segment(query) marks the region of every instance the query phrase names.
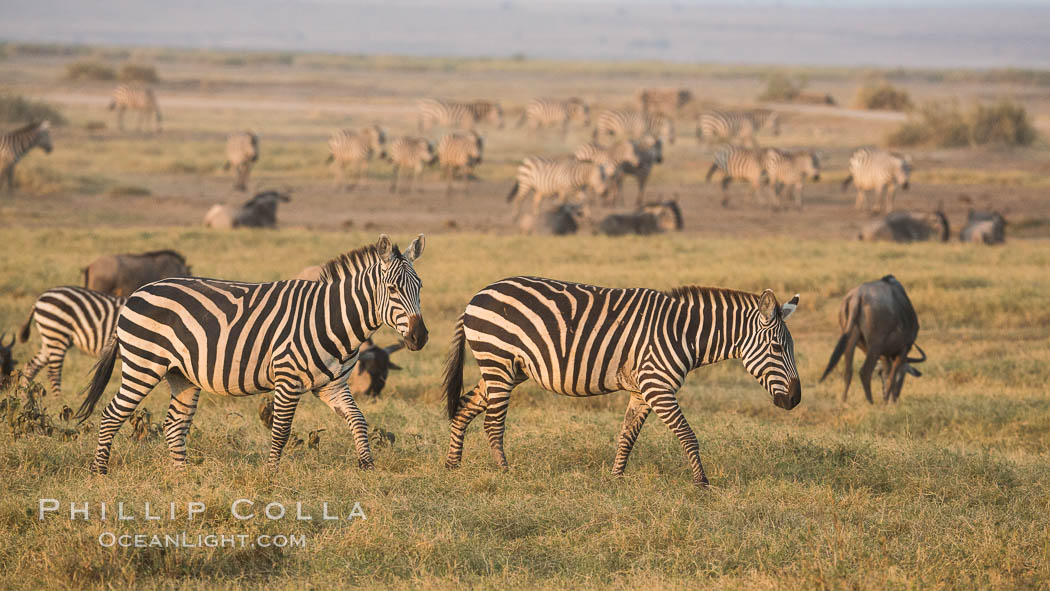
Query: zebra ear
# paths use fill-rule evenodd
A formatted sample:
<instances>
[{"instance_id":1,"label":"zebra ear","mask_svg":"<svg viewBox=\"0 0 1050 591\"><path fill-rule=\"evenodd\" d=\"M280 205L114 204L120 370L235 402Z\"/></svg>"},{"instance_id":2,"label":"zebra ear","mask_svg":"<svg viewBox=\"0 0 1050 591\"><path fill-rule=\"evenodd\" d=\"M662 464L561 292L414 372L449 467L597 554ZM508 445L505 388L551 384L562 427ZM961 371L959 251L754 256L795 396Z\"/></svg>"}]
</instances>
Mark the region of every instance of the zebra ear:
<instances>
[{"instance_id":1,"label":"zebra ear","mask_svg":"<svg viewBox=\"0 0 1050 591\"><path fill-rule=\"evenodd\" d=\"M389 261L393 250L393 246L389 238L386 234L381 234L377 243L376 248L380 257L385 261Z\"/></svg>"},{"instance_id":2,"label":"zebra ear","mask_svg":"<svg viewBox=\"0 0 1050 591\"><path fill-rule=\"evenodd\" d=\"M425 244L425 238L423 234L421 234L409 245L404 254L406 259L411 262L419 258L424 250Z\"/></svg>"},{"instance_id":3,"label":"zebra ear","mask_svg":"<svg viewBox=\"0 0 1050 591\"><path fill-rule=\"evenodd\" d=\"M768 324L773 322L776 317L778 304L772 289L766 289L762 294L759 301L759 310L764 323Z\"/></svg>"},{"instance_id":4,"label":"zebra ear","mask_svg":"<svg viewBox=\"0 0 1050 591\"><path fill-rule=\"evenodd\" d=\"M800 294L796 294L793 298L781 306L781 317L786 320L796 309L798 305L800 297Z\"/></svg>"}]
</instances>

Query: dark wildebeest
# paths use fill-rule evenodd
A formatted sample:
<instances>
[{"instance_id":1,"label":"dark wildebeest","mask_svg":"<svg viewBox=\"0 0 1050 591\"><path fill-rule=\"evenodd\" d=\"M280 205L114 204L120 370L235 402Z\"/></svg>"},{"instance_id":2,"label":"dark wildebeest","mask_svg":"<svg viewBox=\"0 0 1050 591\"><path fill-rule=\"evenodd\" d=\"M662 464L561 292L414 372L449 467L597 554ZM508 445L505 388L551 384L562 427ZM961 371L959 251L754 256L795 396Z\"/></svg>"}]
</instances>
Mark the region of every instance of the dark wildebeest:
<instances>
[{"instance_id":1,"label":"dark wildebeest","mask_svg":"<svg viewBox=\"0 0 1050 591\"><path fill-rule=\"evenodd\" d=\"M970 210L966 225L960 233L960 240L964 242L979 243L990 245L1003 243L1005 239L1005 219L998 211L980 211Z\"/></svg>"},{"instance_id":2,"label":"dark wildebeest","mask_svg":"<svg viewBox=\"0 0 1050 591\"><path fill-rule=\"evenodd\" d=\"M890 241L902 243L936 240L946 243L950 238L950 228L948 220L943 212L922 213L902 211L896 211L889 214L882 219L872 221L863 227L858 236L858 240L871 241Z\"/></svg>"},{"instance_id":3,"label":"dark wildebeest","mask_svg":"<svg viewBox=\"0 0 1050 591\"><path fill-rule=\"evenodd\" d=\"M833 369L841 356L845 353L845 386L842 397L845 402L852 376L854 348L858 346L868 354L860 370L860 376L868 402L873 403L870 384L872 373L877 362L882 380L884 401L897 402L906 373L917 377L922 374L910 364L926 361L926 355L915 343L919 327L915 311L903 287L895 277L888 275L877 281L865 283L851 290L844 299L839 310L839 321L842 333L821 379L822 382ZM907 357L913 345L920 352L921 358Z\"/></svg>"},{"instance_id":4,"label":"dark wildebeest","mask_svg":"<svg viewBox=\"0 0 1050 591\"><path fill-rule=\"evenodd\" d=\"M277 205L281 202L288 202L292 199L286 194L271 190L259 193L234 210L230 206L218 204L213 206L207 213L204 220L204 226L219 229L229 229L243 227L275 228Z\"/></svg>"},{"instance_id":5,"label":"dark wildebeest","mask_svg":"<svg viewBox=\"0 0 1050 591\"><path fill-rule=\"evenodd\" d=\"M584 222L586 215L583 207L577 204L564 204L534 216L530 214L523 215L519 220L518 226L524 233L542 235L566 235L578 233Z\"/></svg>"},{"instance_id":6,"label":"dark wildebeest","mask_svg":"<svg viewBox=\"0 0 1050 591\"><path fill-rule=\"evenodd\" d=\"M635 212L626 214L611 214L605 217L598 225L599 232L612 236L631 234L647 235L657 233L681 230L683 226L682 215L676 201L672 200L658 203L650 203L639 207Z\"/></svg>"},{"instance_id":7,"label":"dark wildebeest","mask_svg":"<svg viewBox=\"0 0 1050 591\"><path fill-rule=\"evenodd\" d=\"M105 293L118 297L127 297L138 288L148 283L170 277L186 277L191 275L190 268L181 254L172 250L160 250L139 254L128 254L110 255L99 257L84 269L84 288Z\"/></svg>"},{"instance_id":8,"label":"dark wildebeest","mask_svg":"<svg viewBox=\"0 0 1050 591\"><path fill-rule=\"evenodd\" d=\"M405 344L401 343L385 347L376 347L370 338L361 347L357 364L352 371L349 382L350 388L354 395L363 394L374 398L379 396L385 386L390 370L398 370L402 369L391 361L391 354L403 348Z\"/></svg>"},{"instance_id":9,"label":"dark wildebeest","mask_svg":"<svg viewBox=\"0 0 1050 591\"><path fill-rule=\"evenodd\" d=\"M6 333L0 333L0 390L4 387L10 379L14 371L15 361L12 350L15 343L15 336L12 335L11 340L5 345L3 342Z\"/></svg>"}]
</instances>

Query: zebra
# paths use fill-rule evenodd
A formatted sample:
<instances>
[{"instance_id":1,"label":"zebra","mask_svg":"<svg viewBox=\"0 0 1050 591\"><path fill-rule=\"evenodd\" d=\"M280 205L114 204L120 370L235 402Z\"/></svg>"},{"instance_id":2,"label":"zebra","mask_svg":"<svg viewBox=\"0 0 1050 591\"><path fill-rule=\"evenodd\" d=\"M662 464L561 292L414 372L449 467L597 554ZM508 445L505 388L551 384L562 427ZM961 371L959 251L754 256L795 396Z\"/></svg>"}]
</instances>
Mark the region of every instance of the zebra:
<instances>
[{"instance_id":1,"label":"zebra","mask_svg":"<svg viewBox=\"0 0 1050 591\"><path fill-rule=\"evenodd\" d=\"M875 191L871 211L879 211L882 207L880 197L884 202L886 212L893 211L895 193L898 186L904 190L908 190L912 163L911 157L874 148L858 148L852 153L849 164L849 174L842 184L843 192L853 183L859 192L855 203L855 209L864 209L867 200L866 195L867 190Z\"/></svg>"},{"instance_id":2,"label":"zebra","mask_svg":"<svg viewBox=\"0 0 1050 591\"><path fill-rule=\"evenodd\" d=\"M786 190L793 193L797 209L802 210L802 194L804 182L811 180L815 182L820 180L820 164L819 159L813 151L801 151L791 152L768 147L764 153L764 165L769 181L773 186L773 191L775 207L779 207L781 192Z\"/></svg>"},{"instance_id":3,"label":"zebra","mask_svg":"<svg viewBox=\"0 0 1050 591\"><path fill-rule=\"evenodd\" d=\"M476 133L471 131L464 133L454 132L445 135L439 142L437 148L437 156L448 182L446 195L451 193L454 179L463 176L465 190L475 167L481 163L483 150L483 139Z\"/></svg>"},{"instance_id":4,"label":"zebra","mask_svg":"<svg viewBox=\"0 0 1050 591\"><path fill-rule=\"evenodd\" d=\"M64 286L48 289L37 298L30 313L19 334L19 341L24 343L29 339L31 327L34 321L41 338L40 350L34 358L28 361L22 372L23 384L29 384L43 367L47 366L52 395L61 396L61 380L63 361L70 347L75 346L83 352L95 357L99 356L113 333L116 324L117 316L127 299L75 286Z\"/></svg>"},{"instance_id":5,"label":"zebra","mask_svg":"<svg viewBox=\"0 0 1050 591\"><path fill-rule=\"evenodd\" d=\"M555 196L560 203L565 203L570 196L579 195L589 189L597 196L606 197L610 180L615 170L607 163L580 161L573 157L559 157L553 158L533 156L524 159L517 171L516 181L507 197L508 202L512 202L515 215L520 213L522 203L532 191L533 195L533 216L538 215L544 198L548 196Z\"/></svg>"},{"instance_id":6,"label":"zebra","mask_svg":"<svg viewBox=\"0 0 1050 591\"><path fill-rule=\"evenodd\" d=\"M419 101L418 106L419 111L418 126L420 131L426 131L434 125L465 129L472 129L479 123L483 121L503 129L503 113L501 107L496 103L480 100L464 103L449 101L441 99L427 98Z\"/></svg>"},{"instance_id":7,"label":"zebra","mask_svg":"<svg viewBox=\"0 0 1050 591\"><path fill-rule=\"evenodd\" d=\"M764 155L762 149L737 146L726 146L717 152L713 163L706 174L706 182L710 182L716 171L722 171L722 187L723 195L722 206L726 207L729 203L728 187L734 178L742 178L750 181L752 198L756 200L760 197L761 187L769 184L769 177L765 167Z\"/></svg>"},{"instance_id":8,"label":"zebra","mask_svg":"<svg viewBox=\"0 0 1050 591\"><path fill-rule=\"evenodd\" d=\"M756 109L745 111L710 111L701 113L696 131L698 139L702 142L709 143L715 139L725 142L737 139L749 142L754 147L759 146L755 137L760 130L768 129L775 137L780 134L779 116L776 112L764 109Z\"/></svg>"},{"instance_id":9,"label":"zebra","mask_svg":"<svg viewBox=\"0 0 1050 591\"><path fill-rule=\"evenodd\" d=\"M154 130L158 133L162 131L161 127L162 117L152 88L144 86L133 86L122 84L116 87L112 94L108 109L117 111L117 122L119 131L124 131L124 111L130 109L139 113L139 129L152 115L155 120Z\"/></svg>"},{"instance_id":10,"label":"zebra","mask_svg":"<svg viewBox=\"0 0 1050 591\"><path fill-rule=\"evenodd\" d=\"M562 135L567 135L570 123L575 122L582 127L590 127L590 108L584 101L575 97L564 100L541 98L533 99L526 107L517 124L518 128L527 123L530 132L536 132L539 128L554 127L561 127Z\"/></svg>"},{"instance_id":11,"label":"zebra","mask_svg":"<svg viewBox=\"0 0 1050 591\"><path fill-rule=\"evenodd\" d=\"M355 184L349 188L356 187L357 182L367 181L367 172L369 163L375 154L381 159L386 159L385 145L386 141L386 135L383 129L377 125L372 125L359 131L344 129L334 132L328 142L330 153L327 162L333 163L337 171L337 183L341 186L347 165L354 165L356 169Z\"/></svg>"},{"instance_id":12,"label":"zebra","mask_svg":"<svg viewBox=\"0 0 1050 591\"><path fill-rule=\"evenodd\" d=\"M658 114L649 114L632 110L612 110L608 109L600 112L597 118L593 138L597 139L603 136L619 136L633 139L638 138L648 133L660 138L670 145L674 145L675 137L674 121L668 117Z\"/></svg>"},{"instance_id":13,"label":"zebra","mask_svg":"<svg viewBox=\"0 0 1050 591\"><path fill-rule=\"evenodd\" d=\"M228 137L226 148L227 160L223 168L225 170L234 169L236 176L234 183L234 189L245 192L247 182L252 168L257 161L259 156L258 136L254 133L249 131L231 133Z\"/></svg>"},{"instance_id":14,"label":"zebra","mask_svg":"<svg viewBox=\"0 0 1050 591\"><path fill-rule=\"evenodd\" d=\"M645 134L638 140L632 141L636 152L640 156L637 165L625 163L623 167L623 175L632 176L638 181L637 205L641 207L643 203L645 186L654 165L663 162L663 153L661 140L649 134Z\"/></svg>"},{"instance_id":15,"label":"zebra","mask_svg":"<svg viewBox=\"0 0 1050 591\"><path fill-rule=\"evenodd\" d=\"M639 94L639 103L642 111L649 114L657 114L672 117L678 115L681 109L694 99L691 91L684 89L675 89L643 89Z\"/></svg>"},{"instance_id":16,"label":"zebra","mask_svg":"<svg viewBox=\"0 0 1050 591\"><path fill-rule=\"evenodd\" d=\"M377 243L346 253L326 263L318 281L290 280L267 283L247 283L199 278L169 278L146 285L131 295L118 317L115 337L109 341L98 362L84 401L76 415L81 422L90 416L107 386L117 358L123 359L120 389L102 413L92 472L106 474L113 438L127 418L162 379L167 379L172 397L163 426L171 460L178 469L186 465L185 439L202 389L222 395L243 396L274 391L274 408L268 464L275 471L288 438L295 408L304 392L313 391L351 427L361 469L373 468L365 418L357 406L347 384L363 343L383 324L397 330L410 350L420 350L429 339L420 308L421 282L412 265L424 251L424 236L420 234L403 254L384 234Z\"/></svg>"},{"instance_id":17,"label":"zebra","mask_svg":"<svg viewBox=\"0 0 1050 591\"><path fill-rule=\"evenodd\" d=\"M452 432L445 466L456 469L461 462L465 429L476 415L485 410L484 428L495 459L502 469L509 468L503 449L504 424L512 389L529 378L548 391L569 396L594 396L626 389L631 394L612 470L614 475L623 475L631 449L651 409L677 436L691 464L694 484L707 485L695 435L683 415L676 396L690 370L727 359L741 359L748 372L769 392L776 406L789 410L800 404L801 390L790 333L784 321L798 306L799 294L781 307L771 289L759 294L709 287L684 286L665 292L642 288L615 289L535 277L513 277L493 283L476 294L457 321L445 368L443 388ZM482 376L474 389L463 393L464 343L469 344Z\"/></svg>"},{"instance_id":18,"label":"zebra","mask_svg":"<svg viewBox=\"0 0 1050 591\"><path fill-rule=\"evenodd\" d=\"M39 122L33 122L15 130L0 134L0 183L6 182L6 191L10 194L14 189L14 169L17 163L30 151L35 147L39 147L49 155L53 148L50 135L50 123L47 119Z\"/></svg>"},{"instance_id":19,"label":"zebra","mask_svg":"<svg viewBox=\"0 0 1050 591\"><path fill-rule=\"evenodd\" d=\"M629 166L636 167L641 164L641 157L639 153L637 144L631 140L623 139L609 146L603 146L595 141L588 142L581 145L574 151L574 157L578 160L604 164L608 170L611 170L608 202L613 203L621 201L623 176L625 168Z\"/></svg>"},{"instance_id":20,"label":"zebra","mask_svg":"<svg viewBox=\"0 0 1050 591\"><path fill-rule=\"evenodd\" d=\"M391 192L396 191L401 169L410 168L413 172L408 191L415 186L417 179L426 165L433 164L437 157L433 144L424 137L403 136L393 140L387 149L387 157L393 165Z\"/></svg>"}]
</instances>

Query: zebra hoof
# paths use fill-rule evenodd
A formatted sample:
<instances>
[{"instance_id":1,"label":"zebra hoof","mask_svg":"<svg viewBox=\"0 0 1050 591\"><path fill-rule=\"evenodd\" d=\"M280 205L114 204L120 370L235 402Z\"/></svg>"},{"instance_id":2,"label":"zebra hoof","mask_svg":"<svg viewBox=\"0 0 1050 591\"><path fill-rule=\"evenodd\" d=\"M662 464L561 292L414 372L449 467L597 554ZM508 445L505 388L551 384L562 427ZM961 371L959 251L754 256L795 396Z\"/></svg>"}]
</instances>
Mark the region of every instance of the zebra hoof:
<instances>
[{"instance_id":1,"label":"zebra hoof","mask_svg":"<svg viewBox=\"0 0 1050 591\"><path fill-rule=\"evenodd\" d=\"M710 483L706 477L706 475L702 475L699 480L694 479L694 485L702 489L706 489L710 487Z\"/></svg>"},{"instance_id":2,"label":"zebra hoof","mask_svg":"<svg viewBox=\"0 0 1050 591\"><path fill-rule=\"evenodd\" d=\"M454 462L446 461L445 464L445 468L449 470L456 470L460 468L460 462Z\"/></svg>"},{"instance_id":3,"label":"zebra hoof","mask_svg":"<svg viewBox=\"0 0 1050 591\"><path fill-rule=\"evenodd\" d=\"M98 475L106 475L108 472L108 468L106 465L100 464L96 462L91 465L90 468L91 473Z\"/></svg>"},{"instance_id":4,"label":"zebra hoof","mask_svg":"<svg viewBox=\"0 0 1050 591\"><path fill-rule=\"evenodd\" d=\"M374 461L369 460L367 461L363 460L359 460L359 468L363 470L370 471L375 469Z\"/></svg>"}]
</instances>

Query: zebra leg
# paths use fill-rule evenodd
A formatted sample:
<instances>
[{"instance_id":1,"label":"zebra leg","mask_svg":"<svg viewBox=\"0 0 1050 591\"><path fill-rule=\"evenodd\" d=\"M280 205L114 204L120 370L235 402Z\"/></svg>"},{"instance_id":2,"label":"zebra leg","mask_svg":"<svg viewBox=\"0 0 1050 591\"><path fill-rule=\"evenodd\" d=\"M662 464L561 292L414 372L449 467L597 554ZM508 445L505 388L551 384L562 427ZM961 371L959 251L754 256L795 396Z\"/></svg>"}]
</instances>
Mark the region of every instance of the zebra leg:
<instances>
[{"instance_id":1,"label":"zebra leg","mask_svg":"<svg viewBox=\"0 0 1050 591\"><path fill-rule=\"evenodd\" d=\"M633 392L626 412L611 473L615 476L622 476L624 472L629 456L646 419L651 411L651 407L644 402L639 394Z\"/></svg>"},{"instance_id":2,"label":"zebra leg","mask_svg":"<svg viewBox=\"0 0 1050 591\"><path fill-rule=\"evenodd\" d=\"M6 189L9 194L13 192L13 175L14 163L5 167L0 175L0 183L6 184Z\"/></svg>"},{"instance_id":3,"label":"zebra leg","mask_svg":"<svg viewBox=\"0 0 1050 591\"><path fill-rule=\"evenodd\" d=\"M858 192L857 197L855 203L855 209L860 210L865 209L866 197L865 191L858 188Z\"/></svg>"},{"instance_id":4,"label":"zebra leg","mask_svg":"<svg viewBox=\"0 0 1050 591\"><path fill-rule=\"evenodd\" d=\"M484 427L490 446L493 457L499 467L505 471L510 468L505 455L503 443L505 428L505 421L509 404L510 393L516 384L504 382L499 377L483 375L483 380L486 386L486 396L488 401L484 423Z\"/></svg>"},{"instance_id":5,"label":"zebra leg","mask_svg":"<svg viewBox=\"0 0 1050 591\"><path fill-rule=\"evenodd\" d=\"M638 186L637 205L639 206L643 205L645 189L650 170L642 170L636 175L636 179L638 182Z\"/></svg>"},{"instance_id":6,"label":"zebra leg","mask_svg":"<svg viewBox=\"0 0 1050 591\"><path fill-rule=\"evenodd\" d=\"M121 383L117 394L101 414L97 448L91 471L100 474L107 474L108 466L113 438L127 419L132 415L145 396L147 396L163 377L168 369L159 367L153 368L137 366L125 359L121 369Z\"/></svg>"},{"instance_id":7,"label":"zebra leg","mask_svg":"<svg viewBox=\"0 0 1050 591\"><path fill-rule=\"evenodd\" d=\"M61 380L64 358L68 350L69 345L68 342L52 348L52 352L48 359L48 376L52 389L52 394L57 397L61 395Z\"/></svg>"},{"instance_id":8,"label":"zebra leg","mask_svg":"<svg viewBox=\"0 0 1050 591\"><path fill-rule=\"evenodd\" d=\"M355 180L354 188L359 186L363 188L367 185L369 162L367 158L360 163L357 176Z\"/></svg>"},{"instance_id":9,"label":"zebra leg","mask_svg":"<svg viewBox=\"0 0 1050 591\"><path fill-rule=\"evenodd\" d=\"M122 132L124 131L124 110L125 110L123 106L118 106L116 114L117 120L118 130Z\"/></svg>"},{"instance_id":10,"label":"zebra leg","mask_svg":"<svg viewBox=\"0 0 1050 591\"><path fill-rule=\"evenodd\" d=\"M459 411L451 421L449 449L446 458L446 468L453 469L458 468L461 462L465 432L471 421L486 408L488 401L486 397L486 386L484 381L480 381L478 385L461 396L461 402Z\"/></svg>"},{"instance_id":11,"label":"zebra leg","mask_svg":"<svg viewBox=\"0 0 1050 591\"><path fill-rule=\"evenodd\" d=\"M200 389L182 375L177 373L169 373L166 378L171 390L171 399L163 426L165 439L167 443L170 456L177 470L186 467L186 437L196 410L199 397Z\"/></svg>"},{"instance_id":12,"label":"zebra leg","mask_svg":"<svg viewBox=\"0 0 1050 591\"><path fill-rule=\"evenodd\" d=\"M39 370L46 365L49 355L49 348L46 343L42 343L41 348L37 355L27 363L22 371L20 383L22 387L19 389L20 395L20 400L24 406L28 406L27 403L31 402L30 395L28 388L29 383L34 379Z\"/></svg>"},{"instance_id":13,"label":"zebra leg","mask_svg":"<svg viewBox=\"0 0 1050 591\"><path fill-rule=\"evenodd\" d=\"M732 175L731 177L727 171L722 180L722 189L723 197L721 205L724 207L728 207L729 201L729 197L728 188L732 181Z\"/></svg>"},{"instance_id":14,"label":"zebra leg","mask_svg":"<svg viewBox=\"0 0 1050 591\"><path fill-rule=\"evenodd\" d=\"M273 421L271 435L271 446L268 460L268 464L273 471L277 471L283 450L290 436L292 422L297 405L302 394L301 392L291 392L287 384L278 384L274 396L274 404Z\"/></svg>"},{"instance_id":15,"label":"zebra leg","mask_svg":"<svg viewBox=\"0 0 1050 591\"><path fill-rule=\"evenodd\" d=\"M700 459L698 442L694 432L689 425L682 412L679 404L673 392L666 390L650 390L642 394L643 401L654 410L663 423L677 436L685 454L692 467L694 485L707 486L708 482Z\"/></svg>"},{"instance_id":16,"label":"zebra leg","mask_svg":"<svg viewBox=\"0 0 1050 591\"><path fill-rule=\"evenodd\" d=\"M370 449L368 438L368 428L366 420L356 403L348 386L344 383L336 387L323 389L318 392L319 397L334 411L345 420L352 431L360 468L367 470L374 468L374 461Z\"/></svg>"},{"instance_id":17,"label":"zebra leg","mask_svg":"<svg viewBox=\"0 0 1050 591\"><path fill-rule=\"evenodd\" d=\"M399 165L394 164L392 168L392 183L390 189L391 192L395 192L396 190L400 169Z\"/></svg>"},{"instance_id":18,"label":"zebra leg","mask_svg":"<svg viewBox=\"0 0 1050 591\"><path fill-rule=\"evenodd\" d=\"M892 184L886 187L885 204L885 212L888 213L892 212L894 208L894 200L895 196L896 186Z\"/></svg>"}]
</instances>

